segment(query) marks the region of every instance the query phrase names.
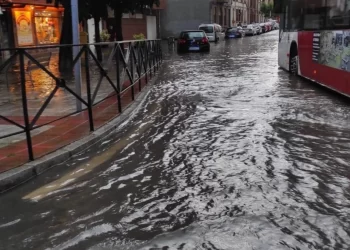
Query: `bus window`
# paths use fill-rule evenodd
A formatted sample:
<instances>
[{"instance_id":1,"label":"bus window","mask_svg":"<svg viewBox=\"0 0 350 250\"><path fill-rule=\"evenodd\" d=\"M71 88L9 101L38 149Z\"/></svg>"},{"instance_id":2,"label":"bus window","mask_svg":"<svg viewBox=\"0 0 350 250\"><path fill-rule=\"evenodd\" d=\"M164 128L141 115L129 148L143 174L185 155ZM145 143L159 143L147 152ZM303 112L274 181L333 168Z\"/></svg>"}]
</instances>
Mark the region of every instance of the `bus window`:
<instances>
[{"instance_id":1,"label":"bus window","mask_svg":"<svg viewBox=\"0 0 350 250\"><path fill-rule=\"evenodd\" d=\"M326 11L327 9L325 1L315 0L307 0L306 3L304 14L304 29L321 29L325 28Z\"/></svg>"},{"instance_id":2,"label":"bus window","mask_svg":"<svg viewBox=\"0 0 350 250\"><path fill-rule=\"evenodd\" d=\"M288 16L289 14L288 23L288 30L299 30L303 28L302 26L303 22L302 21L304 5L305 1L303 0L291 0L289 3L289 11Z\"/></svg>"},{"instance_id":3,"label":"bus window","mask_svg":"<svg viewBox=\"0 0 350 250\"><path fill-rule=\"evenodd\" d=\"M337 1L331 0L327 0L327 4L326 23L326 27L329 28L335 29L340 28L338 29L349 28L350 26L350 7L348 1L343 0Z\"/></svg>"}]
</instances>

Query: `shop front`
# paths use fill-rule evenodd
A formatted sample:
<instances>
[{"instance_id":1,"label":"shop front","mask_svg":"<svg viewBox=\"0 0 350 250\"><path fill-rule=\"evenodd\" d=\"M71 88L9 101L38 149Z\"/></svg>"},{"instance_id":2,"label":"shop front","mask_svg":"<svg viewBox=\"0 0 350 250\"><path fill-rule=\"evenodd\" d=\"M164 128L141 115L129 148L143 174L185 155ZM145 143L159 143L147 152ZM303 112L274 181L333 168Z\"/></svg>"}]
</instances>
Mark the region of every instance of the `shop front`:
<instances>
[{"instance_id":1,"label":"shop front","mask_svg":"<svg viewBox=\"0 0 350 250\"><path fill-rule=\"evenodd\" d=\"M63 15L63 9L53 7L45 6L26 5L21 8L11 8L12 13L12 17L14 38L15 47L32 46L59 44L61 32L61 28Z\"/></svg>"}]
</instances>

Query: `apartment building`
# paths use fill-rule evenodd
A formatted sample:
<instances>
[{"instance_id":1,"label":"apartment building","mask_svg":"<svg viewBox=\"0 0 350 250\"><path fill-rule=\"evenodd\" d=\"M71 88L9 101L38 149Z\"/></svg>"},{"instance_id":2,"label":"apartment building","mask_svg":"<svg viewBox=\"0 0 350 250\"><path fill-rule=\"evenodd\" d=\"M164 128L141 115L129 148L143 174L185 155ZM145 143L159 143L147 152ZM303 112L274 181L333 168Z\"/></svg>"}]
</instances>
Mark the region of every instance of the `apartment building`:
<instances>
[{"instance_id":1,"label":"apartment building","mask_svg":"<svg viewBox=\"0 0 350 250\"><path fill-rule=\"evenodd\" d=\"M224 27L228 27L236 25L239 23L246 23L259 22L263 19L260 13L260 5L263 0L187 0L167 0L167 8L163 10L160 17L161 31L161 37L164 38L171 36L176 36L183 30L197 29L200 24L207 23L217 23Z\"/></svg>"}]
</instances>

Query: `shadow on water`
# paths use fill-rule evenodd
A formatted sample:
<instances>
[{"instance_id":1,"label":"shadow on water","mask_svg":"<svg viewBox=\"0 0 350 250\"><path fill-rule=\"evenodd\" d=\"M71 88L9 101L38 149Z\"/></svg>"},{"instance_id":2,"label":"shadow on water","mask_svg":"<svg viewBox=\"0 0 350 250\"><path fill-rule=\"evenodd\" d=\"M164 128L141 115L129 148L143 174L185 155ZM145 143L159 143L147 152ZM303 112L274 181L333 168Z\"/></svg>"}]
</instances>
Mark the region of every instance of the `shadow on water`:
<instances>
[{"instance_id":1,"label":"shadow on water","mask_svg":"<svg viewBox=\"0 0 350 250\"><path fill-rule=\"evenodd\" d=\"M349 249L350 172L348 168L350 140L349 119L350 103L299 78L292 77L277 67L277 31L265 35L221 42L212 46L211 53L178 55L175 51L165 50L164 69L146 102L132 122L81 155L20 188L1 197L0 214L0 249L215 249ZM100 164L100 157L107 161Z\"/></svg>"}]
</instances>

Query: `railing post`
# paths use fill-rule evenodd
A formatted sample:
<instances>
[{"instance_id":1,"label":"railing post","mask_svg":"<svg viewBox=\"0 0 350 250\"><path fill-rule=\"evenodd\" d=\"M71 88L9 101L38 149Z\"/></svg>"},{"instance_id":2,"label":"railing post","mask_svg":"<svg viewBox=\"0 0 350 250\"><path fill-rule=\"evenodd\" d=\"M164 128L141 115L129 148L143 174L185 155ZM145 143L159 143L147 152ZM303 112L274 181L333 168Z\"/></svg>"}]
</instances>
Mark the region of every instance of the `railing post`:
<instances>
[{"instance_id":1,"label":"railing post","mask_svg":"<svg viewBox=\"0 0 350 250\"><path fill-rule=\"evenodd\" d=\"M157 67L156 65L157 68L157 72L159 69L159 42L157 41L155 42L156 46L156 63Z\"/></svg>"},{"instance_id":2,"label":"railing post","mask_svg":"<svg viewBox=\"0 0 350 250\"><path fill-rule=\"evenodd\" d=\"M121 97L120 93L121 93L120 73L120 60L121 46L120 48L119 43L116 43L115 46L117 46L115 54L116 62L116 68L117 86L117 93L118 109L119 113L122 113Z\"/></svg>"},{"instance_id":3,"label":"railing post","mask_svg":"<svg viewBox=\"0 0 350 250\"><path fill-rule=\"evenodd\" d=\"M145 44L142 42L140 42L140 45L138 49L137 58L138 62L137 63L138 67L139 79L139 92L141 92L142 86L142 67L141 54L142 46Z\"/></svg>"},{"instance_id":4,"label":"railing post","mask_svg":"<svg viewBox=\"0 0 350 250\"><path fill-rule=\"evenodd\" d=\"M153 43L154 54L153 61L154 69L154 73L155 75L157 71L156 60L157 50L156 52L157 48L154 40Z\"/></svg>"},{"instance_id":5,"label":"railing post","mask_svg":"<svg viewBox=\"0 0 350 250\"><path fill-rule=\"evenodd\" d=\"M148 83L148 74L147 70L148 72L147 68L148 64L147 63L147 42L145 42L145 47L144 45L143 51L141 55L142 55L142 67L144 68L145 72L145 79L147 85ZM145 66L146 64L146 68Z\"/></svg>"},{"instance_id":6,"label":"railing post","mask_svg":"<svg viewBox=\"0 0 350 250\"><path fill-rule=\"evenodd\" d=\"M94 131L94 127L93 116L92 108L93 104L91 98L91 85L90 76L89 57L89 50L88 45L84 45L85 58L85 62L86 80L87 93L88 111L89 121L90 131ZM78 60L80 60L79 58Z\"/></svg>"},{"instance_id":7,"label":"railing post","mask_svg":"<svg viewBox=\"0 0 350 250\"><path fill-rule=\"evenodd\" d=\"M160 61L161 63L163 59L162 48L162 44L161 40L159 40L160 52Z\"/></svg>"},{"instance_id":8,"label":"railing post","mask_svg":"<svg viewBox=\"0 0 350 250\"><path fill-rule=\"evenodd\" d=\"M133 101L135 100L134 85L134 63L133 56L134 50L133 52L134 46L133 42L130 42L130 55L129 53L130 59L130 68L131 78L131 82L132 86L131 84L132 99Z\"/></svg>"},{"instance_id":9,"label":"railing post","mask_svg":"<svg viewBox=\"0 0 350 250\"><path fill-rule=\"evenodd\" d=\"M30 130L31 132L31 127L29 121L28 109L26 91L26 85L25 70L24 53L23 49L19 49L20 69L20 75L21 81L20 83L21 85L22 103L24 119L25 126L25 130L27 142L27 146L29 158L30 162L34 160L34 158L31 135Z\"/></svg>"},{"instance_id":10,"label":"railing post","mask_svg":"<svg viewBox=\"0 0 350 250\"><path fill-rule=\"evenodd\" d=\"M147 53L147 63L149 67L150 74L150 78L152 78L152 41L149 41Z\"/></svg>"}]
</instances>

